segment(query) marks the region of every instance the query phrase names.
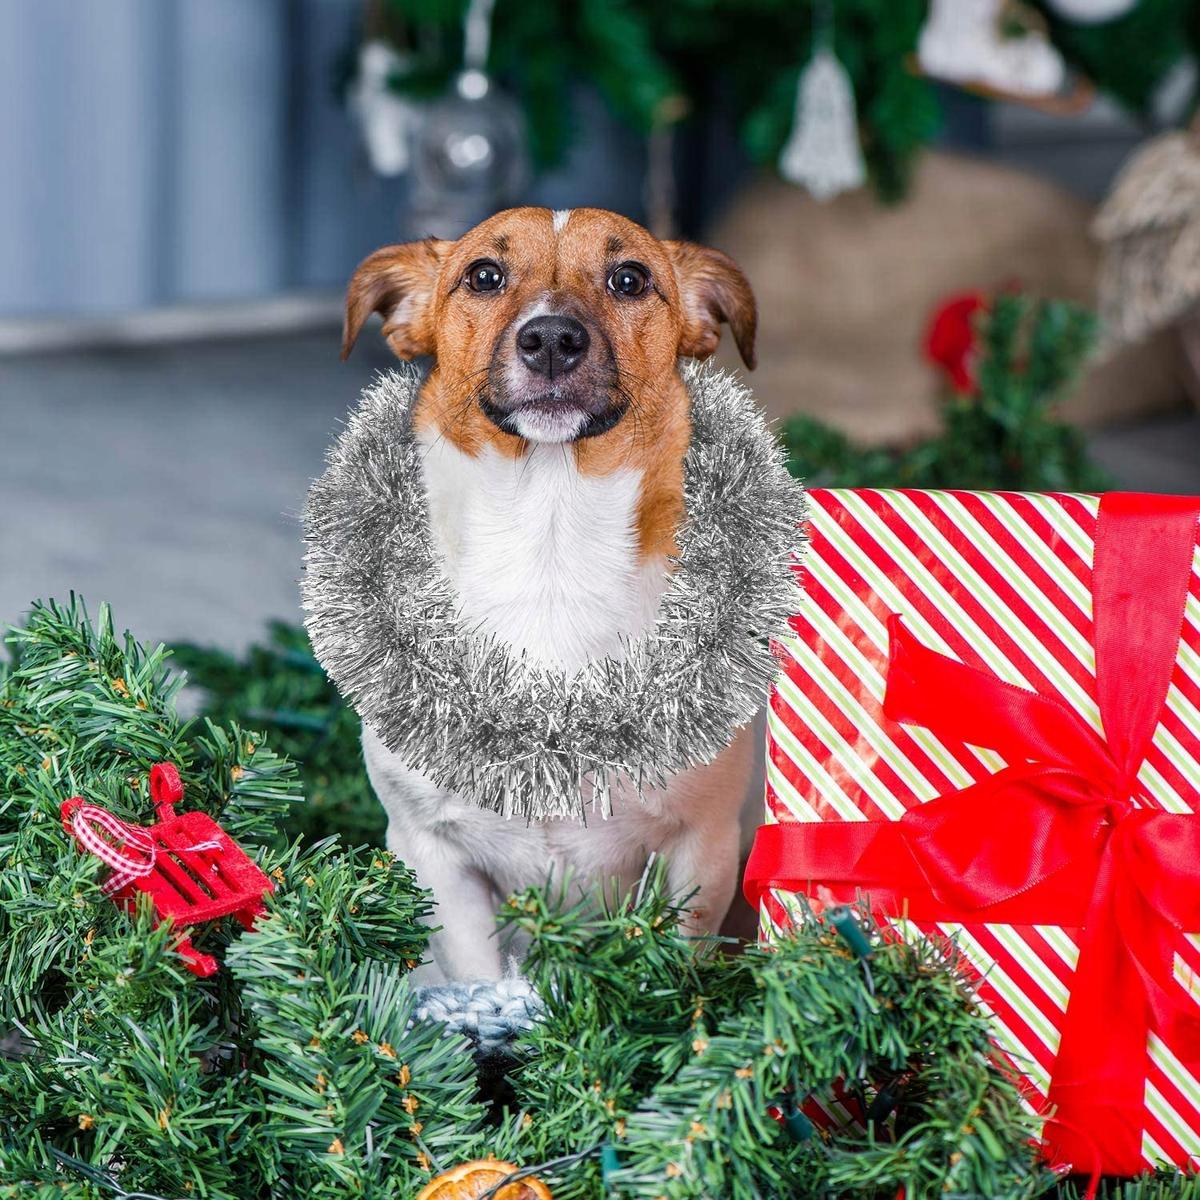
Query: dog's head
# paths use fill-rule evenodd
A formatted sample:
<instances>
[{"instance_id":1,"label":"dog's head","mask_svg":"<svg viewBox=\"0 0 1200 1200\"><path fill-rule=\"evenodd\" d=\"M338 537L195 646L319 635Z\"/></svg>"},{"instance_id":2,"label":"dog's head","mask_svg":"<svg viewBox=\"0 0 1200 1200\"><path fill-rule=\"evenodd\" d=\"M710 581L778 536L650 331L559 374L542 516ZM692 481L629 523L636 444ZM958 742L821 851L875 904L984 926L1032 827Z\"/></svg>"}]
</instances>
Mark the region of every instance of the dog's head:
<instances>
[{"instance_id":1,"label":"dog's head","mask_svg":"<svg viewBox=\"0 0 1200 1200\"><path fill-rule=\"evenodd\" d=\"M718 347L721 323L728 323L746 366L754 367L755 301L748 282L733 261L718 251L683 242L659 240L634 222L604 210L519 208L497 214L454 241L434 239L386 247L369 256L357 269L348 288L343 350L346 357L371 312L382 314L384 336L398 357L434 356L435 366L422 392L418 421L431 423L468 453L490 444L515 456L530 442L589 444L628 437L632 428L653 436L687 404L677 373L678 357L706 358Z\"/></svg>"}]
</instances>

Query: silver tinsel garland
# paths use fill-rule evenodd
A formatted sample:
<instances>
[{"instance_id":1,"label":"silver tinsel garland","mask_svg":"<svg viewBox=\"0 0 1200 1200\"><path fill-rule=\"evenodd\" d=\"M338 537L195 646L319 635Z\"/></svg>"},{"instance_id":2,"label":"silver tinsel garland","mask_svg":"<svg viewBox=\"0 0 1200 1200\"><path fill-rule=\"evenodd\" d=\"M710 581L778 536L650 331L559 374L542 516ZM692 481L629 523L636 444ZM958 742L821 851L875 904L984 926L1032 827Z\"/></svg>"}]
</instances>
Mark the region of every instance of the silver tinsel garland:
<instances>
[{"instance_id":1,"label":"silver tinsel garland","mask_svg":"<svg viewBox=\"0 0 1200 1200\"><path fill-rule=\"evenodd\" d=\"M686 517L677 537L680 554L670 573L654 628L626 644L623 656L593 661L574 674L545 669L463 621L431 533L420 464L421 452L409 421L421 378L413 368L390 372L370 388L329 454L328 467L310 490L305 516L307 550L303 596L307 626L317 657L347 699L390 749L436 782L495 811L535 819L611 812L611 789L627 778L640 795L682 769L711 761L761 706L778 666L767 640L784 629L798 598L792 570L803 544L804 496L747 390L725 373L692 365L684 375L691 396L692 440L683 465Z\"/></svg>"}]
</instances>

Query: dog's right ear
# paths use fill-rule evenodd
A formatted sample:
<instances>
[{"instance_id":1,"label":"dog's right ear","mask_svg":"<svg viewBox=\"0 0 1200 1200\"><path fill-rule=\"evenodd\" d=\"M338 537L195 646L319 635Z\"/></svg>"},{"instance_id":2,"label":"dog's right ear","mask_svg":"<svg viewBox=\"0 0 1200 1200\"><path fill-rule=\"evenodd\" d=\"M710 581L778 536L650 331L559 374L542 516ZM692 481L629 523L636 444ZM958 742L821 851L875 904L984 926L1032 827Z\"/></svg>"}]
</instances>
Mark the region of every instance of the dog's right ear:
<instances>
[{"instance_id":1,"label":"dog's right ear","mask_svg":"<svg viewBox=\"0 0 1200 1200\"><path fill-rule=\"evenodd\" d=\"M382 332L393 352L404 360L435 351L433 303L441 263L452 242L443 239L427 238L422 241L386 246L368 256L354 272L347 290L341 359L345 360L353 348L363 324L372 312L380 313L384 320Z\"/></svg>"},{"instance_id":2,"label":"dog's right ear","mask_svg":"<svg viewBox=\"0 0 1200 1200\"><path fill-rule=\"evenodd\" d=\"M728 323L745 366L752 371L755 367L756 303L750 284L741 270L729 256L717 250L687 242L669 241L663 243L671 255L683 302L685 318L679 348L682 355L703 360L716 351L720 338L720 324Z\"/></svg>"}]
</instances>

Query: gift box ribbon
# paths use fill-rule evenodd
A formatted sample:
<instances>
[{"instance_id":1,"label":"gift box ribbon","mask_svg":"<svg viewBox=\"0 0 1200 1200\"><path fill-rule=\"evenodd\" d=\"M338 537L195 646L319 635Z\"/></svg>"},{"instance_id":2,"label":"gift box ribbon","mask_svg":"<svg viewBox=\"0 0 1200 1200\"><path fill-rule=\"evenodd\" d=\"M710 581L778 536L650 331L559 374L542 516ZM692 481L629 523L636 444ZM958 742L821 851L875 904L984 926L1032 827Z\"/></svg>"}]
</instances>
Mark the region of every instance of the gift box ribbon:
<instances>
[{"instance_id":1,"label":"gift box ribbon","mask_svg":"<svg viewBox=\"0 0 1200 1200\"><path fill-rule=\"evenodd\" d=\"M1057 696L1037 693L935 652L916 639L896 613L889 619L889 660L884 712L889 719L923 726L944 739L995 750L1010 764L985 780L918 805L897 821L784 823L760 827L745 875L746 898L756 906L767 890L809 891L818 885L843 902L866 893L875 909L924 921L1054 925L1081 928L1078 960L1050 1084L1046 1138L1056 1160L1086 1169L1098 1146L1104 1171L1135 1175L1140 1169L1148 1032L1154 1030L1190 1070L1200 1066L1200 1007L1173 974L1180 933L1200 931L1200 815L1147 808L1137 778L1166 701L1180 641L1195 548L1200 499L1110 493L1099 502L1093 575L1093 643L1096 655L1096 692L1103 738ZM1184 797L1200 808L1200 795Z\"/></svg>"}]
</instances>

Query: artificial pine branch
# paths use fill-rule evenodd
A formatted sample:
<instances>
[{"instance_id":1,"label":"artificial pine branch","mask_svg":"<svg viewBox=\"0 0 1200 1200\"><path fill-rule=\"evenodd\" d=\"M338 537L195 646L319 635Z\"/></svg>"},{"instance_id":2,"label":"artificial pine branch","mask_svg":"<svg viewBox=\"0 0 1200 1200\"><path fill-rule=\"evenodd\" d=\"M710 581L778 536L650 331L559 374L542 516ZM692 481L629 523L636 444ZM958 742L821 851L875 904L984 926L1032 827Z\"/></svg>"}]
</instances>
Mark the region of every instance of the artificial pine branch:
<instances>
[{"instance_id":1,"label":"artificial pine branch","mask_svg":"<svg viewBox=\"0 0 1200 1200\"><path fill-rule=\"evenodd\" d=\"M532 940L528 972L544 995L552 998L543 1021L518 1042L513 1118L501 1125L502 1148L518 1162L547 1162L584 1148L614 1147L618 1163L603 1180L599 1153L553 1174L558 1200L597 1200L612 1193L628 1200L851 1196L892 1198L901 1185L913 1196L1033 1197L1050 1186L1050 1177L1036 1167L1030 1145L1037 1123L1023 1108L1013 1082L991 1057L987 1020L974 1006L947 946L874 939L866 962L827 923L811 917L775 947L726 956L714 939L686 938L680 927L681 907L664 894L661 872L654 868L632 895L616 905L562 904L560 892L530 891L510 900L502 915L513 931ZM851 1124L827 1136L796 1142L769 1114L769 1107L828 1096L837 1080L870 1101L900 1076L905 1080L895 1100L866 1130Z\"/></svg>"},{"instance_id":2,"label":"artificial pine branch","mask_svg":"<svg viewBox=\"0 0 1200 1200\"><path fill-rule=\"evenodd\" d=\"M1154 1173L1132 1180L1122 1180L1109 1181L1101 1185L1098 1194L1098 1200L1200 1200L1200 1178L1193 1174L1181 1176L1178 1172L1163 1171ZM1086 1184L1069 1182L1061 1186L1057 1194L1058 1200L1083 1200Z\"/></svg>"},{"instance_id":3,"label":"artificial pine branch","mask_svg":"<svg viewBox=\"0 0 1200 1200\"><path fill-rule=\"evenodd\" d=\"M631 1165L615 1176L631 1197L720 1195L739 1200L773 1194L817 1197L832 1194L891 1197L903 1186L910 1195L1035 1196L1048 1182L1034 1164L1027 1143L1036 1131L1013 1086L991 1059L986 1019L969 1004L940 947L875 940L868 964L858 957L823 923L813 918L771 950L748 950L743 963L759 987L756 1004L731 1016L694 1044L695 1061L645 1101L629 1123ZM837 1081L868 1099L901 1071L912 1077L895 1115L863 1130L850 1123L823 1141L815 1136L796 1146L765 1117L765 1106L789 1092L797 1103L811 1094L826 1095ZM775 1157L764 1162L761 1148L774 1144Z\"/></svg>"},{"instance_id":4,"label":"artificial pine branch","mask_svg":"<svg viewBox=\"0 0 1200 1200\"><path fill-rule=\"evenodd\" d=\"M344 703L315 660L303 629L272 621L265 645L253 646L241 661L223 651L186 644L173 647L173 660L203 696L205 714L216 721L241 723L266 732L275 750L300 765L305 802L290 809L283 824L286 837L314 840L337 832L348 844L382 844L385 819L362 768L359 719Z\"/></svg>"},{"instance_id":5,"label":"artificial pine branch","mask_svg":"<svg viewBox=\"0 0 1200 1200\"><path fill-rule=\"evenodd\" d=\"M422 1142L449 1163L478 1151L482 1107L475 1102L474 1063L464 1044L426 1027L409 1027L406 971L426 949L429 900L403 865L375 849L343 850L336 842L288 843L280 823L299 798L295 768L237 725L181 721L173 708L182 680L168 672L167 653L116 636L106 608L93 625L80 602L38 605L12 637L13 657L0 681L0 968L0 1195L61 1194L88 1196L129 1192L235 1200L271 1195L281 1179L306 1178L314 1195L346 1195L348 1181L363 1195L409 1198L429 1175L412 1132L412 1099L426 1103ZM58 806L75 792L138 824L151 820L146 773L163 759L179 766L185 785L185 806L213 815L258 861L275 883L261 933L247 934L228 919L196 932L196 941L229 965L209 980L185 972L170 926L155 927L146 907L126 914L98 890L105 870L63 831ZM313 1063L324 1062L337 1096L312 1105L307 1125L334 1132L326 1143L288 1123L279 1081L314 1080ZM312 1045L314 1027L327 1037L321 1049Z\"/></svg>"},{"instance_id":6,"label":"artificial pine branch","mask_svg":"<svg viewBox=\"0 0 1200 1200\"><path fill-rule=\"evenodd\" d=\"M262 923L254 938L243 938L230 949L228 960L255 1028L255 1084L261 1088L265 1118L257 1130L277 1150L265 1178L269 1186L289 1186L314 1197L403 1196L398 1179L416 1190L438 1159L452 1163L471 1150L471 1136L481 1123L483 1107L477 1102L474 1063L465 1040L430 1026L412 1025L413 999L402 963L357 962L333 939L310 939L292 904L286 901Z\"/></svg>"},{"instance_id":7,"label":"artificial pine branch","mask_svg":"<svg viewBox=\"0 0 1200 1200\"><path fill-rule=\"evenodd\" d=\"M511 898L499 914L510 935L529 944L524 970L543 997L553 997L542 1019L515 1047L519 1065L514 1071L515 1105L528 1119L505 1124L501 1151L523 1162L544 1162L622 1138L627 1117L660 1080L674 1073L689 1056L693 1025L712 1004L731 1007L747 1000L750 981L736 972L736 960L722 956L712 941L686 938L680 930L684 904L666 894L662 864L656 863L629 896L608 895L599 907L589 898L571 902L569 880ZM555 1185L555 1200L588 1200L603 1195L598 1158L573 1166Z\"/></svg>"}]
</instances>

